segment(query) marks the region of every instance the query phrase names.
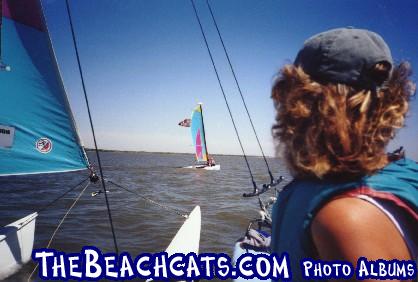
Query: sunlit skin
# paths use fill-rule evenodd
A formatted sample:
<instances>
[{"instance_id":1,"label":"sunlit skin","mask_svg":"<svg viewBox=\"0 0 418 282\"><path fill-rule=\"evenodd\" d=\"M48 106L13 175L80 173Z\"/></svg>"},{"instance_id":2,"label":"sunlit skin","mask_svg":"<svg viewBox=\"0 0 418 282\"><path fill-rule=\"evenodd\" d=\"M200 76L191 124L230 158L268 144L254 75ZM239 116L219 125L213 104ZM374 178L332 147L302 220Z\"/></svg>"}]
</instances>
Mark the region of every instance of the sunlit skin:
<instances>
[{"instance_id":1,"label":"sunlit skin","mask_svg":"<svg viewBox=\"0 0 418 282\"><path fill-rule=\"evenodd\" d=\"M331 201L324 205L315 216L311 226L311 232L314 243L320 258L324 260L345 260L351 262L355 267L359 257L365 257L369 260L383 259L388 260L396 259L401 260L411 260L412 258L404 241L401 235L389 218L380 210L375 206L363 200L356 198L340 198ZM363 280L366 281L381 281L379 280ZM356 281L354 276L351 281ZM389 280L392 281L400 281L398 280Z\"/></svg>"}]
</instances>

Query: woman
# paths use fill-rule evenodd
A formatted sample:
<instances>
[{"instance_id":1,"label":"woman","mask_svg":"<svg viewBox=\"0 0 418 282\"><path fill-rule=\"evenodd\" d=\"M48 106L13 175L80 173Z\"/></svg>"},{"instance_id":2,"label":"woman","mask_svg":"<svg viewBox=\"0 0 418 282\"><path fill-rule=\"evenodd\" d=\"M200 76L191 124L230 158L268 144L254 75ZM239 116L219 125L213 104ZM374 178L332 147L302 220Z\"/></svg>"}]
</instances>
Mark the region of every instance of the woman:
<instances>
[{"instance_id":1,"label":"woman","mask_svg":"<svg viewBox=\"0 0 418 282\"><path fill-rule=\"evenodd\" d=\"M356 266L359 256L370 260L385 259L412 260L417 258L418 202L418 165L413 161L403 158L388 157L385 152L386 145L394 136L397 129L403 126L409 99L415 93L415 86L410 80L411 71L408 62L394 67L389 48L380 36L370 31L358 29L340 28L321 33L308 39L298 54L294 64L283 67L272 89L272 96L277 112L276 123L273 127L273 136L283 150L286 161L294 179L279 196L273 210L273 224L272 251L279 254L285 252L289 253L294 282L302 280L300 260L307 257L325 260L345 260Z\"/></svg>"}]
</instances>

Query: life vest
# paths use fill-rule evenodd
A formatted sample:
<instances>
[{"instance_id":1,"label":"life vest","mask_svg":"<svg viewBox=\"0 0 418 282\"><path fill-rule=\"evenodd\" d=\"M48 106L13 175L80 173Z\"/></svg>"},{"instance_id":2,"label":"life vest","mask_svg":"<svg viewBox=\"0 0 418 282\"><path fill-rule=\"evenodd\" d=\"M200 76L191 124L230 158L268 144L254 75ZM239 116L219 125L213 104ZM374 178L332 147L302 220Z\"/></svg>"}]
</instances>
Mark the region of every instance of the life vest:
<instances>
[{"instance_id":1,"label":"life vest","mask_svg":"<svg viewBox=\"0 0 418 282\"><path fill-rule=\"evenodd\" d=\"M404 210L418 222L418 164L412 160L402 159L391 163L371 176L366 176L355 181L343 182L312 180L304 180L296 179L289 183L280 194L273 208L273 220L271 248L273 252L281 255L284 251L289 254L293 281L302 281L300 261L304 258L316 258L315 250L310 233L310 226L315 215L324 204L333 198L351 191L361 190L361 194L367 195L376 199L389 200Z\"/></svg>"}]
</instances>

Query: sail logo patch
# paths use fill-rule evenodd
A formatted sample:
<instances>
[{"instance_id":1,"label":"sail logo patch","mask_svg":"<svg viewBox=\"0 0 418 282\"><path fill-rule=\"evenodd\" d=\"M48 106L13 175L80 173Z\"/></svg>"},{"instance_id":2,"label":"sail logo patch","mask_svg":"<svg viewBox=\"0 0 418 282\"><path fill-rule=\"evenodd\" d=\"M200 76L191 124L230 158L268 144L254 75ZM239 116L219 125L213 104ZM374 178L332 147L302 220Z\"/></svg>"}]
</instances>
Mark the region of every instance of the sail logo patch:
<instances>
[{"instance_id":1,"label":"sail logo patch","mask_svg":"<svg viewBox=\"0 0 418 282\"><path fill-rule=\"evenodd\" d=\"M15 129L12 127L8 126L0 125L0 147L8 148L12 147L14 139L14 135Z\"/></svg>"},{"instance_id":2,"label":"sail logo patch","mask_svg":"<svg viewBox=\"0 0 418 282\"><path fill-rule=\"evenodd\" d=\"M52 149L52 141L49 139L44 137L39 139L36 142L36 149L41 153L45 154L49 153Z\"/></svg>"}]
</instances>

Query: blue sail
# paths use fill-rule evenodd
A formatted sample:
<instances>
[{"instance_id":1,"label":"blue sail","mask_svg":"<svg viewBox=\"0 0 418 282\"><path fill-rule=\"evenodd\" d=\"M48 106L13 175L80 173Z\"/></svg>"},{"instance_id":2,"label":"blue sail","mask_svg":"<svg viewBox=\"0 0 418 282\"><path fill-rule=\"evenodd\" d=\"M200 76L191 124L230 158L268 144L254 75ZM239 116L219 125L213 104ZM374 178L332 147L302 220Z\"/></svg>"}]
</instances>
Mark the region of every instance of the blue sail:
<instances>
[{"instance_id":1,"label":"blue sail","mask_svg":"<svg viewBox=\"0 0 418 282\"><path fill-rule=\"evenodd\" d=\"M1 35L0 63L4 66L0 69L0 93L1 99L0 122L0 175L32 174L71 171L84 169L88 168L88 160L80 142L53 51L49 36L38 1L34 0L17 1L3 0Z\"/></svg>"},{"instance_id":2,"label":"blue sail","mask_svg":"<svg viewBox=\"0 0 418 282\"><path fill-rule=\"evenodd\" d=\"M203 117L201 104L200 104L193 110L191 120L191 131L193 144L195 148L195 154L197 163L198 162L207 162L208 160L208 156L206 144L204 126L203 121Z\"/></svg>"}]
</instances>

